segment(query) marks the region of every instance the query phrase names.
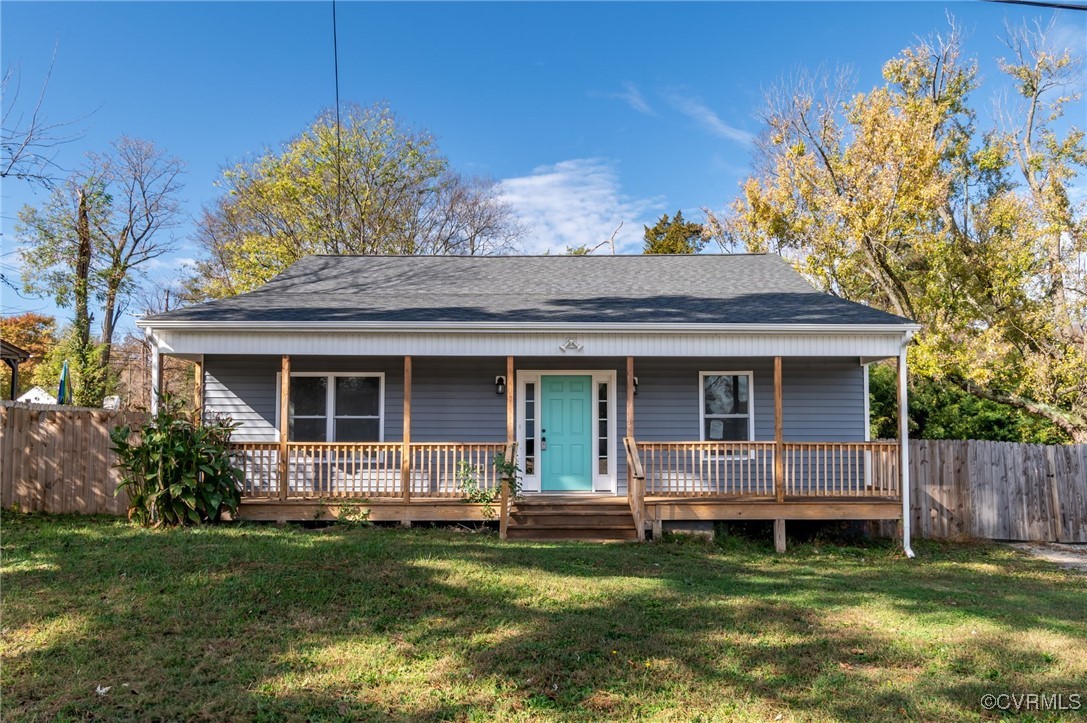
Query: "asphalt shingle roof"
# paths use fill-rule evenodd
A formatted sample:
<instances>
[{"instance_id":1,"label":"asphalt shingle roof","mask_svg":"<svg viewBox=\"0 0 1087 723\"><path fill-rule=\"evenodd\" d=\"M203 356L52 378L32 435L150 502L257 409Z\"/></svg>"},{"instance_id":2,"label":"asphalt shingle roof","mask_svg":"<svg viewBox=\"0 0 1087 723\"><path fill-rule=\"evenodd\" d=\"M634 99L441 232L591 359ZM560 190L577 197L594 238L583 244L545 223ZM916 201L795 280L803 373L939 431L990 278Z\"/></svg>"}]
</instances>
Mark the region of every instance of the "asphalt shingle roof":
<instances>
[{"instance_id":1,"label":"asphalt shingle roof","mask_svg":"<svg viewBox=\"0 0 1087 723\"><path fill-rule=\"evenodd\" d=\"M909 320L817 291L776 254L678 256L313 256L304 258L256 291L148 317L145 321L240 322L505 322L777 324L910 324Z\"/></svg>"}]
</instances>

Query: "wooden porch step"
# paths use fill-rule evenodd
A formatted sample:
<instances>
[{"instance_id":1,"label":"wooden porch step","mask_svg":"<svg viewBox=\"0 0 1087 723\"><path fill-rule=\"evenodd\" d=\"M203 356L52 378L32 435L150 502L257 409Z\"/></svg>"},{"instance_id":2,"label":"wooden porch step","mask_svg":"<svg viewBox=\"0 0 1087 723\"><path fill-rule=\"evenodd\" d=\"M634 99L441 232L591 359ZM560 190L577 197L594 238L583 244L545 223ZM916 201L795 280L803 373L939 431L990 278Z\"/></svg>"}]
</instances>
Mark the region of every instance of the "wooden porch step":
<instances>
[{"instance_id":1,"label":"wooden porch step","mask_svg":"<svg viewBox=\"0 0 1087 723\"><path fill-rule=\"evenodd\" d=\"M608 497L562 498L558 497L519 499L511 511L507 535L508 539L541 540L632 541L638 538L632 514L625 500Z\"/></svg>"},{"instance_id":2,"label":"wooden porch step","mask_svg":"<svg viewBox=\"0 0 1087 723\"><path fill-rule=\"evenodd\" d=\"M559 529L539 529L521 526L509 526L507 533L507 539L514 540L559 540L596 542L605 541L637 541L637 535L632 523L628 529L596 529L585 530L573 528Z\"/></svg>"}]
</instances>

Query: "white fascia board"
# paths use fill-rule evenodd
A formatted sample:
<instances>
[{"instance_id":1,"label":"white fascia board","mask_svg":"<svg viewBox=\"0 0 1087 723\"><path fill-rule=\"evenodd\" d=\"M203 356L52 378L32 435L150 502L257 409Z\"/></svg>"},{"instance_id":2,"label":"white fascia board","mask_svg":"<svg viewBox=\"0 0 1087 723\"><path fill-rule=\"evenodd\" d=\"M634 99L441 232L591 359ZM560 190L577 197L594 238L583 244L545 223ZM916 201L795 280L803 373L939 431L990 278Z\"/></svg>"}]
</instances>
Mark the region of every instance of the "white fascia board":
<instances>
[{"instance_id":1,"label":"white fascia board","mask_svg":"<svg viewBox=\"0 0 1087 723\"><path fill-rule=\"evenodd\" d=\"M268 322L164 320L158 321L139 319L135 325L145 329L173 329L200 332L297 333L359 332L441 333L475 334L556 332L568 334L625 332L667 334L865 334L912 333L921 329L920 325L912 323L898 324L730 324L686 323L621 323L617 322L588 324L575 322L478 322L469 324L442 322Z\"/></svg>"}]
</instances>

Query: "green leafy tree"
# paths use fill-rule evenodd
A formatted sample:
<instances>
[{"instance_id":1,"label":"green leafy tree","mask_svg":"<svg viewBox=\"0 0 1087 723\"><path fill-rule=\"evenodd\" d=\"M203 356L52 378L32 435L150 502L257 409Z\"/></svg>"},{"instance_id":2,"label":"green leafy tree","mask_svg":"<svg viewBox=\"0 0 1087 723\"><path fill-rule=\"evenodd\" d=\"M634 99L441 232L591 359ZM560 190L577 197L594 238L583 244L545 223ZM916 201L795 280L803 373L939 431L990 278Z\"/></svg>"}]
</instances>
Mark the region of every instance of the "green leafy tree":
<instances>
[{"instance_id":1,"label":"green leafy tree","mask_svg":"<svg viewBox=\"0 0 1087 723\"><path fill-rule=\"evenodd\" d=\"M884 66L884 84L866 93L854 93L846 77L808 79L770 97L756 163L759 172L745 181L742 193L725 216L710 218L711 229L724 245L781 253L817 284L830 292L917 320L925 326L909 351L912 370L921 377L957 386L963 392L1042 417L1072 440L1087 441L1087 346L1084 342L1087 294L1083 262L1087 249L1083 206L1071 203L1069 188L1087 164L1083 130L1059 121L1074 95L1068 88L1079 65L1069 51L1052 49L1044 27L1008 29L1011 58L1001 64L1018 89L1017 102L1004 113L1000 126L979 131L970 99L979 82L974 62L964 59L958 30L907 49Z\"/></svg>"},{"instance_id":2,"label":"green leafy tree","mask_svg":"<svg viewBox=\"0 0 1087 723\"><path fill-rule=\"evenodd\" d=\"M921 439L975 439L1042 444L1061 444L1069 438L1046 419L1017 408L978 397L945 380L935 380L915 375L910 384L908 407L908 416L911 437ZM897 437L897 375L893 365L873 364L870 368L870 393L871 431L873 439L892 439Z\"/></svg>"},{"instance_id":3,"label":"green leafy tree","mask_svg":"<svg viewBox=\"0 0 1087 723\"><path fill-rule=\"evenodd\" d=\"M266 149L259 157L225 169L218 184L225 193L204 212L199 239L206 253L189 285L194 296L219 297L245 292L259 286L307 254L491 254L511 248L521 234L510 206L500 199L496 185L487 179L469 178L453 171L429 134L407 128L384 105L366 109L356 106L348 108L338 126L335 114L327 111L280 150Z\"/></svg>"},{"instance_id":4,"label":"green leafy tree","mask_svg":"<svg viewBox=\"0 0 1087 723\"><path fill-rule=\"evenodd\" d=\"M35 366L31 378L32 383L55 395L58 390L63 363L68 360L70 379L73 391L72 403L78 406L99 406L106 395L113 392L113 379L108 368L102 361L103 345L92 342L85 344L81 342L81 334L73 323L62 330L56 343L47 350L40 363Z\"/></svg>"},{"instance_id":5,"label":"green leafy tree","mask_svg":"<svg viewBox=\"0 0 1087 723\"><path fill-rule=\"evenodd\" d=\"M33 312L24 313L0 318L0 338L21 348L31 354L30 359L19 364L19 386L17 393L23 393L32 386L35 371L48 353L57 343L56 321L53 317ZM11 370L5 364L0 366L0 390L6 391L10 385Z\"/></svg>"},{"instance_id":6,"label":"green leafy tree","mask_svg":"<svg viewBox=\"0 0 1087 723\"><path fill-rule=\"evenodd\" d=\"M703 227L700 223L686 221L683 217L682 211L677 211L673 219L668 214L664 213L653 227L644 226L644 254L691 254L698 253L703 247L705 243L703 239Z\"/></svg>"}]
</instances>

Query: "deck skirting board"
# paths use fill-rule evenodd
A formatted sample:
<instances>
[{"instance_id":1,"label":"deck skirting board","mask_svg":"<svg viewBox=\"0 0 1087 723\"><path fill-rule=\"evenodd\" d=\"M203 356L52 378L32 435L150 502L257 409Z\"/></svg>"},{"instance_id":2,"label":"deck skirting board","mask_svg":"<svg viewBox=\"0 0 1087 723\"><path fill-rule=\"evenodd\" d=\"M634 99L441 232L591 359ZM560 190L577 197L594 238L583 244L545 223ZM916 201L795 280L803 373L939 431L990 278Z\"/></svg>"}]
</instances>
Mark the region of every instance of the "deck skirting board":
<instances>
[{"instance_id":1,"label":"deck skirting board","mask_svg":"<svg viewBox=\"0 0 1087 723\"><path fill-rule=\"evenodd\" d=\"M897 501L788 501L780 503L770 501L762 502L672 500L670 501L646 501L646 517L651 520L670 521L690 520L695 521L730 520L895 520L901 518L901 503Z\"/></svg>"},{"instance_id":2,"label":"deck skirting board","mask_svg":"<svg viewBox=\"0 0 1087 723\"><path fill-rule=\"evenodd\" d=\"M901 503L895 500L788 500L784 502L695 499L686 498L666 499L646 499L645 516L648 521L776 520L895 520L901 518ZM493 516L487 517L484 505L465 503L456 499L414 500L408 503L393 499L363 501L307 499L298 498L285 500L244 499L237 518L244 520L294 522L335 520L342 514L368 509L370 522L468 522L497 521L497 509L492 507Z\"/></svg>"}]
</instances>

